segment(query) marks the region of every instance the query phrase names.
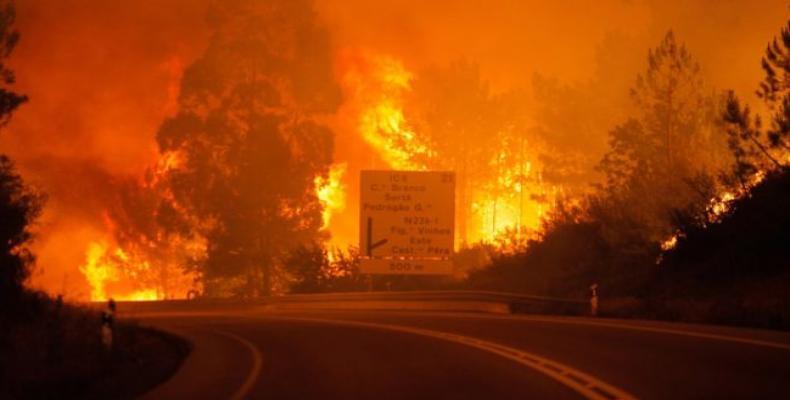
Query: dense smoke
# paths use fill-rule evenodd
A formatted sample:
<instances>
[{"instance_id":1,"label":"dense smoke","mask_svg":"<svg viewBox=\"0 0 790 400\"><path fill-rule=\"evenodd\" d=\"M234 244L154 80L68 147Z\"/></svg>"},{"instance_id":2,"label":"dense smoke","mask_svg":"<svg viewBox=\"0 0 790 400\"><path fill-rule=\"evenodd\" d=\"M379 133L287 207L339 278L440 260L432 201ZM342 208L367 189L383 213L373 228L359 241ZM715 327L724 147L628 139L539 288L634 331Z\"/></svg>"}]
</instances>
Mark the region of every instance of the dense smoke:
<instances>
[{"instance_id":1,"label":"dense smoke","mask_svg":"<svg viewBox=\"0 0 790 400\"><path fill-rule=\"evenodd\" d=\"M335 138L334 171L344 195L345 202L328 221L334 244L344 247L357 241L357 178L359 169L394 167L386 138L418 136L427 118L414 99L434 78L463 65L476 72L487 102L505 105L535 141L513 145L524 150L496 157L530 163L533 189L525 199L487 194L468 207L480 220L469 223L494 234L508 217L514 221L514 203L526 204L533 228L553 197L574 190L582 191L602 176L593 169L606 151L609 131L631 113L629 90L646 67L648 48L655 48L670 28L700 64L702 78L711 90L735 89L748 100L760 76L759 58L766 44L788 17L788 7L782 1L750 2L676 2L611 0L602 2L484 1L456 2L381 1L315 1L317 24L327 28L309 39L329 44L321 58L334 64L334 76L311 73L307 62L292 89L297 103L308 101L315 86L338 85L343 91L338 111L322 117L333 129ZM37 230L38 269L32 280L32 285L86 299L91 291L81 270L93 243L110 249L129 241L128 226L144 227L152 214L130 212L130 187L157 187L155 173L168 163L155 138L162 121L178 113L182 73L206 52L218 21L210 19L210 1L122 1L75 0L56 4L42 0L18 1L18 29L23 37L11 62L18 75L18 90L31 98L19 111L0 141L0 150L14 158L26 179L48 193L50 199ZM508 188L514 186L513 175L499 173ZM325 180L331 178L324 164L319 175ZM271 31L272 44L284 38ZM427 162L420 167L452 167ZM495 129L486 121L479 130ZM300 18L311 19L310 13L300 13ZM422 151L418 142L411 153ZM264 8L277 3L262 1ZM471 239L486 238L481 232Z\"/></svg>"}]
</instances>

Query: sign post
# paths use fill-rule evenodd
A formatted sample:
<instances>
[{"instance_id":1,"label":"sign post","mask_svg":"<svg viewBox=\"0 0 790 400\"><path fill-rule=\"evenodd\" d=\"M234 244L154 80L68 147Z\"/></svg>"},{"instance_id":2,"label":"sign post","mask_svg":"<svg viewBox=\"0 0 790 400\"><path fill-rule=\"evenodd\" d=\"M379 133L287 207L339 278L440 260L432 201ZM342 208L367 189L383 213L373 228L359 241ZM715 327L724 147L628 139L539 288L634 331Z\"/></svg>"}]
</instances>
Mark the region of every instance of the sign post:
<instances>
[{"instance_id":1,"label":"sign post","mask_svg":"<svg viewBox=\"0 0 790 400\"><path fill-rule=\"evenodd\" d=\"M361 171L360 192L360 250L362 254L361 272L373 274L452 274L452 262L450 258L454 250L454 220L455 174L451 172L397 171Z\"/></svg>"}]
</instances>

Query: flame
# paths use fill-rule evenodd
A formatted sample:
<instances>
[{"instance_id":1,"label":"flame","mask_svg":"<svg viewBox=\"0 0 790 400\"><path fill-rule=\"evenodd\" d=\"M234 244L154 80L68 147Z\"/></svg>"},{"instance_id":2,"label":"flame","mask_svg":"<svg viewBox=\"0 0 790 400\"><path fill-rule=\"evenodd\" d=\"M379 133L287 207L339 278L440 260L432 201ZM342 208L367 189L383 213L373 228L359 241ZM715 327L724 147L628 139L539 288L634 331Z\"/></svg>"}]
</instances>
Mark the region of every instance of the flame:
<instances>
[{"instance_id":1,"label":"flame","mask_svg":"<svg viewBox=\"0 0 790 400\"><path fill-rule=\"evenodd\" d=\"M316 176L315 180L316 194L323 208L322 215L322 229L329 229L332 215L344 210L346 203L346 194L342 179L347 169L347 163L339 163L331 166L327 177Z\"/></svg>"},{"instance_id":2,"label":"flame","mask_svg":"<svg viewBox=\"0 0 790 400\"><path fill-rule=\"evenodd\" d=\"M359 52L344 53L341 61L343 65L342 82L353 122L352 128L386 166L396 170L428 170L446 167L439 162L442 157L409 121L407 102L413 98L412 85L415 75L405 67L404 63L392 56ZM526 141L515 136L507 143L503 143L495 157L490 161L489 170L495 172L483 180L471 183L468 189L467 236L468 243L483 242L504 242L503 237L508 236L507 241L512 241L513 232L522 241L538 228L549 206L547 200L553 198L559 191L555 188L547 188L542 182L534 151L526 146ZM368 169L377 167L368 163Z\"/></svg>"},{"instance_id":3,"label":"flame","mask_svg":"<svg viewBox=\"0 0 790 400\"><path fill-rule=\"evenodd\" d=\"M155 263L147 259L144 255L126 250L105 240L90 242L85 252L85 263L79 268L91 287L90 301L105 301L111 298L122 301L160 300L170 298L186 298L190 292L195 291L195 275L184 270L176 263L160 260ZM175 239L173 244L156 244L160 246L167 246L197 253L204 252L205 248L196 243Z\"/></svg>"},{"instance_id":4,"label":"flame","mask_svg":"<svg viewBox=\"0 0 790 400\"><path fill-rule=\"evenodd\" d=\"M188 238L159 229L148 236L141 234L122 238L118 236L119 226L125 222L114 220L110 212L104 211L102 215L106 233L99 238L90 241L85 252L85 262L79 269L91 288L90 297L91 301L104 301L110 298L129 301L156 300L172 298L186 298L192 292L197 292L197 272L184 270L186 264L205 258L207 246L205 238L198 236ZM182 152L171 151L161 155L150 171L138 181L140 188L159 195L175 209L180 207L173 199L172 193L168 190L162 190L161 183L169 172L183 167L186 161Z\"/></svg>"},{"instance_id":5,"label":"flame","mask_svg":"<svg viewBox=\"0 0 790 400\"><path fill-rule=\"evenodd\" d=\"M707 209L708 211L708 222L718 222L724 215L728 213L731 208L732 203L736 200L742 198L750 193L751 189L763 181L766 175L766 171L759 171L748 178L744 184L736 190L732 191L726 191L710 199Z\"/></svg>"},{"instance_id":6,"label":"flame","mask_svg":"<svg viewBox=\"0 0 790 400\"><path fill-rule=\"evenodd\" d=\"M549 187L543 184L539 172L534 167L533 156L521 151L517 154L509 154L503 150L497 156L493 162L495 166L491 170L498 171L491 179L484 181L473 195L474 200L472 204L473 220L469 222L478 227L470 236L470 241L494 243L501 247L514 246L514 242L523 243L540 227L541 221L551 204L546 204L549 199L556 198L560 190L556 187Z\"/></svg>"},{"instance_id":7,"label":"flame","mask_svg":"<svg viewBox=\"0 0 790 400\"><path fill-rule=\"evenodd\" d=\"M765 171L759 171L752 176L740 187L736 190L724 192L715 196L709 200L707 207L707 223L715 223L721 221L722 217L726 215L730 210L734 201L748 195L752 188L764 180L766 174ZM660 243L661 250L665 252L673 249L677 246L678 240L683 233L677 232ZM661 256L657 262L661 262Z\"/></svg>"},{"instance_id":8,"label":"flame","mask_svg":"<svg viewBox=\"0 0 790 400\"><path fill-rule=\"evenodd\" d=\"M162 299L159 294L155 289L143 289L131 293L131 294L120 296L115 300L124 301L153 301Z\"/></svg>"},{"instance_id":9,"label":"flame","mask_svg":"<svg viewBox=\"0 0 790 400\"><path fill-rule=\"evenodd\" d=\"M357 129L365 141L390 168L400 170L426 170L428 166L415 160L418 155L430 155L430 150L426 144L421 142L418 136L411 128L404 114L404 94L410 89L413 76L400 61L388 56L379 56L363 55L353 61L351 66L346 72L342 81L347 93L352 94L350 101L361 105L358 111Z\"/></svg>"},{"instance_id":10,"label":"flame","mask_svg":"<svg viewBox=\"0 0 790 400\"><path fill-rule=\"evenodd\" d=\"M104 242L91 242L86 251L86 262L79 270L84 274L91 287L90 301L105 301L111 298L122 301L158 300L162 297L155 288L148 288L125 290L120 290L116 287L110 288L122 281L125 273L121 265L130 261L129 255L122 248L116 248L110 252L111 246ZM140 268L147 271L150 267L149 263L143 263Z\"/></svg>"},{"instance_id":11,"label":"flame","mask_svg":"<svg viewBox=\"0 0 790 400\"><path fill-rule=\"evenodd\" d=\"M180 169L185 163L185 158L183 153L179 151L169 151L161 155L156 167L156 174L160 176L172 170Z\"/></svg>"},{"instance_id":12,"label":"flame","mask_svg":"<svg viewBox=\"0 0 790 400\"><path fill-rule=\"evenodd\" d=\"M103 261L107 252L107 244L98 242L93 242L88 245L86 253L86 262L80 269L91 287L90 297L92 301L103 301L108 299L105 289L106 284L111 281L117 281L118 277L118 272L113 265Z\"/></svg>"},{"instance_id":13,"label":"flame","mask_svg":"<svg viewBox=\"0 0 790 400\"><path fill-rule=\"evenodd\" d=\"M80 267L80 271L84 274L91 287L90 299L93 301L105 301L111 298L122 301L130 301L157 300L161 298L157 290L152 288L136 290L129 292L118 292L112 293L109 289L110 286L121 281L123 273L119 265L114 259L123 262L128 262L129 257L121 248L116 248L114 252L109 251L110 247L106 242L93 242L88 245L86 253L86 263ZM145 268L149 268L146 264Z\"/></svg>"},{"instance_id":14,"label":"flame","mask_svg":"<svg viewBox=\"0 0 790 400\"><path fill-rule=\"evenodd\" d=\"M672 249L676 247L678 240L678 233L674 234L670 237L662 242L661 242L660 246L662 250L663 251L667 251Z\"/></svg>"},{"instance_id":15,"label":"flame","mask_svg":"<svg viewBox=\"0 0 790 400\"><path fill-rule=\"evenodd\" d=\"M715 197L711 199L708 207L710 216L711 215L710 219L714 221L719 219L723 215L729 211L731 207L731 202L738 197L735 193L731 192L724 192L724 193Z\"/></svg>"}]
</instances>

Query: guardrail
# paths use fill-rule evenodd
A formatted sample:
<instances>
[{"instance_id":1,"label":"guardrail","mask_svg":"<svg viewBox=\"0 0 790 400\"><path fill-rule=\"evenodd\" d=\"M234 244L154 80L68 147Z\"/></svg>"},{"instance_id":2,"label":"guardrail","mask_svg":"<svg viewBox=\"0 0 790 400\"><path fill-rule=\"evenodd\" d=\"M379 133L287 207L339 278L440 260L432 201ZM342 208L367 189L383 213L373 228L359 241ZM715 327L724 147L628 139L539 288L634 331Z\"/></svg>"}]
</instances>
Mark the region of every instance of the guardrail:
<instances>
[{"instance_id":1,"label":"guardrail","mask_svg":"<svg viewBox=\"0 0 790 400\"><path fill-rule=\"evenodd\" d=\"M201 298L190 300L172 300L153 302L124 302L121 309L133 312L142 312L156 310L219 310L231 306L237 309L297 309L301 308L320 309L369 309L447 311L476 311L481 312L586 315L590 312L590 301L487 291L404 291L388 292L356 292L309 294L294 294L252 299L235 299Z\"/></svg>"}]
</instances>

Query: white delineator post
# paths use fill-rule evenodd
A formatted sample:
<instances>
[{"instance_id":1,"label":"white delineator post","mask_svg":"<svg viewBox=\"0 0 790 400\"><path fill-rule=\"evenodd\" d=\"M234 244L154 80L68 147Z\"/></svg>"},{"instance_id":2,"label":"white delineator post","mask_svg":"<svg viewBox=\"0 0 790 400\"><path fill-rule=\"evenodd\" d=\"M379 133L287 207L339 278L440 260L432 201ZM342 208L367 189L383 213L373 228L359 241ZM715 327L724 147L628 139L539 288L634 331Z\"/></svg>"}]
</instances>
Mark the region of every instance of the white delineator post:
<instances>
[{"instance_id":1,"label":"white delineator post","mask_svg":"<svg viewBox=\"0 0 790 400\"><path fill-rule=\"evenodd\" d=\"M101 321L101 339L103 344L107 350L111 350L113 343L113 331L116 307L116 305L113 299L109 299L107 306L107 309L102 312Z\"/></svg>"},{"instance_id":2,"label":"white delineator post","mask_svg":"<svg viewBox=\"0 0 790 400\"><path fill-rule=\"evenodd\" d=\"M598 311L599 301L597 291L598 285L599 284L595 283L594 284L590 286L590 295L591 293L590 301L590 312L591 316L597 316Z\"/></svg>"}]
</instances>

